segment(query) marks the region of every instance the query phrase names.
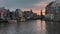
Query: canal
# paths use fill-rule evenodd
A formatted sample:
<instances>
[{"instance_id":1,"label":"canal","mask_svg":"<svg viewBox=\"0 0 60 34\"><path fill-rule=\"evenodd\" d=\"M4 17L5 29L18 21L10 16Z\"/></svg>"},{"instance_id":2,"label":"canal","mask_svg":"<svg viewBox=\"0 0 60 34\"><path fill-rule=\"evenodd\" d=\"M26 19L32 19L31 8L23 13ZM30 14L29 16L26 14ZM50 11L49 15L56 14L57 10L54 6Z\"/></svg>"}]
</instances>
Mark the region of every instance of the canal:
<instances>
[{"instance_id":1,"label":"canal","mask_svg":"<svg viewBox=\"0 0 60 34\"><path fill-rule=\"evenodd\" d=\"M41 20L43 21L39 20L29 20L31 21L23 22L17 22L19 23L15 22L12 22L8 24L2 24L4 23L0 24L0 34L59 34L60 30L59 31L60 28L59 27L60 23L58 22L47 21Z\"/></svg>"}]
</instances>

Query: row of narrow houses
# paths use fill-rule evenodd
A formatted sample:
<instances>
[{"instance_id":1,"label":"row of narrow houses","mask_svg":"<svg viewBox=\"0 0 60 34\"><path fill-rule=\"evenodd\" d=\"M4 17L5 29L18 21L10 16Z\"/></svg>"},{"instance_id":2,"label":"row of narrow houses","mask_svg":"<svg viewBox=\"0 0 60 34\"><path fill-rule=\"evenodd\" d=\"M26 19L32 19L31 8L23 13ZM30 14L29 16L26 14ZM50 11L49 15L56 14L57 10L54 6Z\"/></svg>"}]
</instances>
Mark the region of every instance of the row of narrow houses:
<instances>
[{"instance_id":1,"label":"row of narrow houses","mask_svg":"<svg viewBox=\"0 0 60 34\"><path fill-rule=\"evenodd\" d=\"M60 20L60 2L56 3L56 1L53 1L47 5L46 8L45 14L47 14L45 16L46 20L53 20L57 21ZM58 9L57 10L57 8L58 8Z\"/></svg>"},{"instance_id":2,"label":"row of narrow houses","mask_svg":"<svg viewBox=\"0 0 60 34\"><path fill-rule=\"evenodd\" d=\"M5 19L10 19L13 15L14 17L14 12L10 12L10 10L9 9L5 9L5 7L0 7L0 18ZM11 14L12 14L12 15L11 16Z\"/></svg>"},{"instance_id":3,"label":"row of narrow houses","mask_svg":"<svg viewBox=\"0 0 60 34\"><path fill-rule=\"evenodd\" d=\"M27 20L36 19L38 19L40 17L36 14L38 13L33 13L33 11L31 10L29 11L25 11L23 12L24 16Z\"/></svg>"},{"instance_id":4,"label":"row of narrow houses","mask_svg":"<svg viewBox=\"0 0 60 34\"><path fill-rule=\"evenodd\" d=\"M26 21L26 19L36 19L37 17L36 18L37 14L38 13L33 13L33 11L32 10L28 11L22 11L21 9L17 9L14 11L10 11L9 9L5 9L5 7L0 7L0 18L8 20L13 20L22 21Z\"/></svg>"},{"instance_id":5,"label":"row of narrow houses","mask_svg":"<svg viewBox=\"0 0 60 34\"><path fill-rule=\"evenodd\" d=\"M23 13L20 9L16 9L16 11L10 11L9 9L5 9L5 7L0 7L0 18L4 20L6 19L7 20L17 20L19 17L23 17ZM22 18L20 18L20 19L21 19Z\"/></svg>"}]
</instances>

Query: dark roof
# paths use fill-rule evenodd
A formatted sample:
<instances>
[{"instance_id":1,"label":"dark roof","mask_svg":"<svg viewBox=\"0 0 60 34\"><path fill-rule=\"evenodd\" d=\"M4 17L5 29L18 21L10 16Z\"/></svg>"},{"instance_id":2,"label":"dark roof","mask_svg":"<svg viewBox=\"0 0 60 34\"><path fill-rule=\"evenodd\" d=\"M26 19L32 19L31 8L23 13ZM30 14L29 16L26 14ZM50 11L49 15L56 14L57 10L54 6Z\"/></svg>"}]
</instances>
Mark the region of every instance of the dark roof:
<instances>
[{"instance_id":1,"label":"dark roof","mask_svg":"<svg viewBox=\"0 0 60 34\"><path fill-rule=\"evenodd\" d=\"M46 7L46 8L52 5L55 1L53 1L49 3Z\"/></svg>"}]
</instances>

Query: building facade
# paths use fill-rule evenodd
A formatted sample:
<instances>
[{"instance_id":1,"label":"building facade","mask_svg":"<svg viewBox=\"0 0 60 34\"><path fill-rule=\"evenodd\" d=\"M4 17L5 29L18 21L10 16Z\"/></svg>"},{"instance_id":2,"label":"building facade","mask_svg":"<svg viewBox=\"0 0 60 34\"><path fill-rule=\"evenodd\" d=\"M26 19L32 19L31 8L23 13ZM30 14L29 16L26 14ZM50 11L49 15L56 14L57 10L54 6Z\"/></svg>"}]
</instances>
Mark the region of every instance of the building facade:
<instances>
[{"instance_id":1,"label":"building facade","mask_svg":"<svg viewBox=\"0 0 60 34\"><path fill-rule=\"evenodd\" d=\"M6 12L7 14L7 10L3 7L1 7L0 10L0 18L6 18L7 17Z\"/></svg>"},{"instance_id":2,"label":"building facade","mask_svg":"<svg viewBox=\"0 0 60 34\"><path fill-rule=\"evenodd\" d=\"M9 14L10 19L14 19L12 20L16 19L15 14L15 12L13 11L9 13Z\"/></svg>"},{"instance_id":3,"label":"building facade","mask_svg":"<svg viewBox=\"0 0 60 34\"><path fill-rule=\"evenodd\" d=\"M17 20L20 21L25 21L25 18L23 16L23 11L20 9L16 9L15 14Z\"/></svg>"},{"instance_id":4,"label":"building facade","mask_svg":"<svg viewBox=\"0 0 60 34\"><path fill-rule=\"evenodd\" d=\"M10 10L8 8L6 15L7 15L6 18L9 19L10 19Z\"/></svg>"},{"instance_id":5,"label":"building facade","mask_svg":"<svg viewBox=\"0 0 60 34\"><path fill-rule=\"evenodd\" d=\"M57 4L56 1L54 1L50 3L46 6L46 8L45 15L46 13L45 17L52 20L54 19L58 19L56 20L60 19L60 3L58 2ZM58 8L59 9L56 8L57 6ZM57 12L57 10L58 10L58 11Z\"/></svg>"},{"instance_id":6,"label":"building facade","mask_svg":"<svg viewBox=\"0 0 60 34\"><path fill-rule=\"evenodd\" d=\"M30 11L24 11L24 17L27 19L29 19L33 17L33 13L31 9Z\"/></svg>"},{"instance_id":7,"label":"building facade","mask_svg":"<svg viewBox=\"0 0 60 34\"><path fill-rule=\"evenodd\" d=\"M19 13L18 10L20 9L16 9L15 12L15 16L16 18L19 17Z\"/></svg>"}]
</instances>

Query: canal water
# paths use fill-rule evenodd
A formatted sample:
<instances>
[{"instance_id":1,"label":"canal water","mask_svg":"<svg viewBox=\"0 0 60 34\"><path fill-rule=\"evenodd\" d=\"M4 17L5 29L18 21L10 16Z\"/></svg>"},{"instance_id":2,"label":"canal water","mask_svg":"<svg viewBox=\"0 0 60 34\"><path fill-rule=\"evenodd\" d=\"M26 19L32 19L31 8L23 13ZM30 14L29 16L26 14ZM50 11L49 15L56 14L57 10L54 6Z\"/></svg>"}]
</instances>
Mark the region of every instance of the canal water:
<instances>
[{"instance_id":1,"label":"canal water","mask_svg":"<svg viewBox=\"0 0 60 34\"><path fill-rule=\"evenodd\" d=\"M23 22L17 22L19 23L15 22L12 22L8 24L3 24L5 23L0 24L0 34L59 34L59 26L60 23L54 22L53 22L49 21L51 22L47 21L41 20L43 21L39 20L29 20L31 21ZM58 26L56 26L57 24ZM54 25L54 23L55 23L55 24ZM57 30L57 28L58 28L58 29Z\"/></svg>"}]
</instances>

